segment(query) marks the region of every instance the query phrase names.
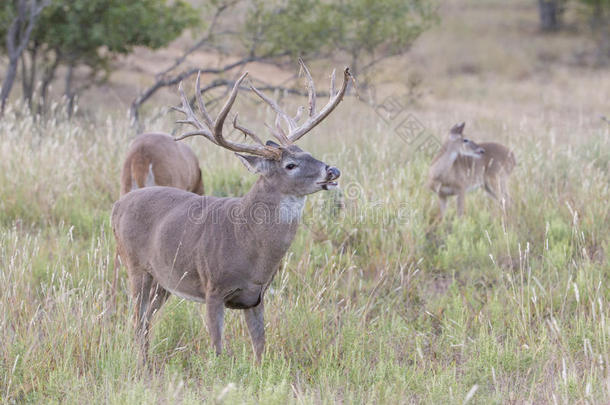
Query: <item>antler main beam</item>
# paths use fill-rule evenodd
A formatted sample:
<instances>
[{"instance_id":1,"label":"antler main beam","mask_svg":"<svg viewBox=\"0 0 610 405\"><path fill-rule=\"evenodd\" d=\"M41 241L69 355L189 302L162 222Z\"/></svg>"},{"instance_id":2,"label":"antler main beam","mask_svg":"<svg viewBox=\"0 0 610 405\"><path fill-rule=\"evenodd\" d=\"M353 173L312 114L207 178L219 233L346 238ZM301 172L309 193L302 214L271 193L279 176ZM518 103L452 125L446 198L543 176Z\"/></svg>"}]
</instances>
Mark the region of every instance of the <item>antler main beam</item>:
<instances>
[{"instance_id":1,"label":"antler main beam","mask_svg":"<svg viewBox=\"0 0 610 405\"><path fill-rule=\"evenodd\" d=\"M234 128L240 131L254 140L258 145L243 144L231 141L225 138L222 134L224 123L236 99L239 88L248 73L244 73L235 83L227 100L214 121L207 111L200 90L200 71L196 81L196 99L200 112L203 117L203 122L196 117L184 92L181 81L179 87L182 103L182 107L174 107L175 110L185 114L186 119L176 121L180 123L188 124L196 128L197 130L185 133L175 138L178 141L193 136L203 136L215 144L231 151L251 154L273 159L279 159L281 152L277 149L263 145L259 137L254 134L251 130L237 124L237 114L233 121Z\"/></svg>"}]
</instances>

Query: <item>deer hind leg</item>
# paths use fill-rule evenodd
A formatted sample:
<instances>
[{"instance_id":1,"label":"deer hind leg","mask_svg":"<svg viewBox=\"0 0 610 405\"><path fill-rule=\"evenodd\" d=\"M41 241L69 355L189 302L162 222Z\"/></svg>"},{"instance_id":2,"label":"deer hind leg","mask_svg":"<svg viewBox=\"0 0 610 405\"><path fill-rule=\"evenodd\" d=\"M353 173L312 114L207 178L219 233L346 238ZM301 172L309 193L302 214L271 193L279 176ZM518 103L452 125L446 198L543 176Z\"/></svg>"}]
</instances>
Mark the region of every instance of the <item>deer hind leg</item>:
<instances>
[{"instance_id":1,"label":"deer hind leg","mask_svg":"<svg viewBox=\"0 0 610 405\"><path fill-rule=\"evenodd\" d=\"M206 321L209 334L210 332L211 339L217 355L222 354L222 337L224 318L224 300L220 297L210 294L206 294Z\"/></svg>"},{"instance_id":2,"label":"deer hind leg","mask_svg":"<svg viewBox=\"0 0 610 405\"><path fill-rule=\"evenodd\" d=\"M439 195L439 208L440 210L439 219L442 219L444 216L446 211L447 205L447 196L445 195Z\"/></svg>"},{"instance_id":3,"label":"deer hind leg","mask_svg":"<svg viewBox=\"0 0 610 405\"><path fill-rule=\"evenodd\" d=\"M507 178L505 177L501 177L498 182L501 198L501 202L503 206L504 209L509 206L511 205L512 201L508 190L507 183Z\"/></svg>"},{"instance_id":4,"label":"deer hind leg","mask_svg":"<svg viewBox=\"0 0 610 405\"><path fill-rule=\"evenodd\" d=\"M459 190L457 194L457 213L460 218L463 214L464 212L465 196L465 190Z\"/></svg>"},{"instance_id":5,"label":"deer hind leg","mask_svg":"<svg viewBox=\"0 0 610 405\"><path fill-rule=\"evenodd\" d=\"M264 319L264 306L261 298L261 302L255 307L244 310L244 315L252 342L252 346L256 357L256 364L261 364L262 354L264 350L265 342Z\"/></svg>"},{"instance_id":6,"label":"deer hind leg","mask_svg":"<svg viewBox=\"0 0 610 405\"><path fill-rule=\"evenodd\" d=\"M118 246L115 251L114 263L113 272L113 276L111 288L111 298L110 307L113 312L116 310L117 302L118 276L119 278L120 266L121 264L118 250Z\"/></svg>"},{"instance_id":7,"label":"deer hind leg","mask_svg":"<svg viewBox=\"0 0 610 405\"><path fill-rule=\"evenodd\" d=\"M132 291L132 296L135 302L134 324L136 332L136 340L140 346L141 354L141 361L146 364L148 356L150 324L152 317L169 296L168 292L156 283L152 276L143 271L136 275L130 275Z\"/></svg>"},{"instance_id":8,"label":"deer hind leg","mask_svg":"<svg viewBox=\"0 0 610 405\"><path fill-rule=\"evenodd\" d=\"M484 187L487 193L499 203L504 210L510 202L510 196L509 196L506 184L506 179L503 177L496 177L494 178L490 178L485 180Z\"/></svg>"}]
</instances>

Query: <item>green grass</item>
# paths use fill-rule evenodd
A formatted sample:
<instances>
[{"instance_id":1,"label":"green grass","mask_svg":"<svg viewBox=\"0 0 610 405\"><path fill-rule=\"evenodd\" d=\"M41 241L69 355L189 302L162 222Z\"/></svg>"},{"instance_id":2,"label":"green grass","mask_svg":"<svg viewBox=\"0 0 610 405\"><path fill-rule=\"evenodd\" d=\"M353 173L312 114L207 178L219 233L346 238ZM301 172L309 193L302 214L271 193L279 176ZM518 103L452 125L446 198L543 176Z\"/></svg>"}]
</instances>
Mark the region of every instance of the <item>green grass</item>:
<instances>
[{"instance_id":1,"label":"green grass","mask_svg":"<svg viewBox=\"0 0 610 405\"><path fill-rule=\"evenodd\" d=\"M130 131L121 122L109 118L68 120L60 115L52 122L39 123L12 109L0 124L0 347L0 403L55 403L249 403L459 403L467 399L475 403L605 403L610 397L608 381L610 270L607 257L610 240L608 131L601 130L579 146L551 144L550 136L541 129L535 142L524 142L516 151L519 163L510 186L514 203L505 213L479 191L468 195L465 218L458 220L452 207L444 223L432 227L436 201L423 185L430 156L415 154L409 161L400 160L406 149L389 135L362 124L374 114L363 110L346 121L329 123L329 130L342 128L349 137L326 139L319 133L305 139L305 147L319 157L326 153L342 171L345 209L334 217L327 208L336 196L320 193L309 198L302 226L266 300L267 348L262 367L254 366L249 340L240 311L227 311L225 334L227 354L214 356L203 321L204 306L172 298L157 317L153 331L150 369L138 367L124 271L116 313L108 312L114 243L108 222L111 206L118 193L118 172ZM207 193L217 195L241 195L255 179L230 155L199 140L192 142L202 160Z\"/></svg>"}]
</instances>

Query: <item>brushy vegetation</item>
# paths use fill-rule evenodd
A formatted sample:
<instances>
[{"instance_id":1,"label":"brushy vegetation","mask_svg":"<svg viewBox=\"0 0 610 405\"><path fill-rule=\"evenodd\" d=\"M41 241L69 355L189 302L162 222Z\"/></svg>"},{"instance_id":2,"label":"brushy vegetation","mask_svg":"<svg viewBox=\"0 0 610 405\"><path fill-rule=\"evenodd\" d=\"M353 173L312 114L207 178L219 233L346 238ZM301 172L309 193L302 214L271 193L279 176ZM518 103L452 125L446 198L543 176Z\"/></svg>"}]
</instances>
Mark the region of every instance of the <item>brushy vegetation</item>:
<instances>
[{"instance_id":1,"label":"brushy vegetation","mask_svg":"<svg viewBox=\"0 0 610 405\"><path fill-rule=\"evenodd\" d=\"M131 133L124 118L102 116L68 118L61 106L54 106L53 120L36 120L20 107L12 106L0 124L0 384L0 402L77 403L301 403L461 403L606 403L609 399L609 230L610 136L607 126L592 131L577 146L555 142L554 128L547 122L514 134L499 130L499 137L510 136L519 162L510 187L515 204L504 213L480 192L468 195L466 216L459 222L451 209L446 223L432 226L436 200L423 186L430 157L422 153L406 153L408 146L380 125L372 108L348 98L331 119L304 140L304 147L341 168L346 208L335 217L327 206L334 195L319 193L309 199L301 229L266 298L267 350L262 367L255 367L245 325L239 311L227 311L225 338L229 354L214 356L203 319L204 306L171 298L154 322L150 369L138 368L124 271L116 312L108 311L114 242L109 225L110 209L118 194L119 168ZM215 195L241 195L254 180L227 151L219 151L200 139L191 141L202 161L206 191ZM427 121L429 128L446 128L452 123Z\"/></svg>"}]
</instances>

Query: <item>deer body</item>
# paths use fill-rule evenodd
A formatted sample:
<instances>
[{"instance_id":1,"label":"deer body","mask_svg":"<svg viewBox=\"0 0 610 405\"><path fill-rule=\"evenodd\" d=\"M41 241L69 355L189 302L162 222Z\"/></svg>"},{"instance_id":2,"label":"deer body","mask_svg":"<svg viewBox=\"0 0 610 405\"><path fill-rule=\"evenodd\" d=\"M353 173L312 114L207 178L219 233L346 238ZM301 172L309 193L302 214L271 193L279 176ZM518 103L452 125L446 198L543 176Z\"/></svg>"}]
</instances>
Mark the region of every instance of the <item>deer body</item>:
<instances>
[{"instance_id":1,"label":"deer body","mask_svg":"<svg viewBox=\"0 0 610 405\"><path fill-rule=\"evenodd\" d=\"M127 193L113 206L112 225L120 257L126 263L136 310L134 318L144 360L148 350L148 334L151 318L171 294L206 304L206 323L217 355L222 352L222 333L225 308L243 309L257 362L261 360L264 344L263 297L296 233L307 195L336 186L340 171L314 158L293 143L326 117L342 99L351 75L345 69L343 85L336 93L332 74L329 103L316 114L315 109L315 93L309 72L301 61L309 81L310 112L307 121L299 126L296 118L289 117L280 107L257 90L252 89L282 117L288 126L287 134L276 121L276 128L271 130L281 144L271 142L263 143L253 132L237 124L237 116L232 125L254 140L258 145L234 143L222 136L223 125L245 74L235 84L228 100L214 121L207 112L200 94L198 76L196 97L204 122L196 118L181 87L182 106L179 110L188 118L179 122L191 124L197 130L182 135L179 139L196 135L203 136L217 145L233 151L250 171L260 176L244 197L224 198L197 195L170 187L148 187Z\"/></svg>"},{"instance_id":2,"label":"deer body","mask_svg":"<svg viewBox=\"0 0 610 405\"><path fill-rule=\"evenodd\" d=\"M294 216L290 222L283 221L282 197L260 179L244 197L232 198L202 197L172 188L147 188L129 193L115 204L112 216L121 256L128 258L130 269L141 268L151 275L162 288L184 298L204 302L207 295L218 295L229 308L248 308L257 305L265 287L270 282L281 259L289 247L295 235L300 219ZM159 211L164 211L162 222L156 219ZM150 248L144 251L143 246Z\"/></svg>"},{"instance_id":3,"label":"deer body","mask_svg":"<svg viewBox=\"0 0 610 405\"><path fill-rule=\"evenodd\" d=\"M170 135L156 133L138 135L131 144L125 159L121 175L121 196L135 189L156 185L174 187L202 195L204 191L198 159L190 147L182 143L177 143Z\"/></svg>"},{"instance_id":4,"label":"deer body","mask_svg":"<svg viewBox=\"0 0 610 405\"><path fill-rule=\"evenodd\" d=\"M464 123L453 127L447 140L433 161L429 171L428 187L439 195L441 218L445 213L448 196L457 196L457 207L458 215L463 215L465 196L466 192L482 187L493 198L500 201L507 201L509 197L507 186L507 179L516 164L514 153L501 144L491 142L477 144L463 136Z\"/></svg>"}]
</instances>

